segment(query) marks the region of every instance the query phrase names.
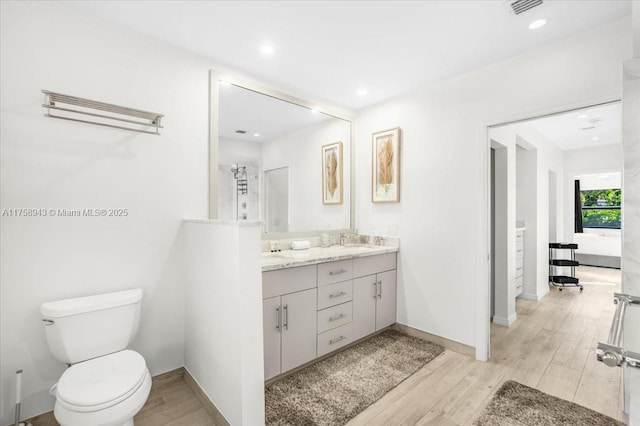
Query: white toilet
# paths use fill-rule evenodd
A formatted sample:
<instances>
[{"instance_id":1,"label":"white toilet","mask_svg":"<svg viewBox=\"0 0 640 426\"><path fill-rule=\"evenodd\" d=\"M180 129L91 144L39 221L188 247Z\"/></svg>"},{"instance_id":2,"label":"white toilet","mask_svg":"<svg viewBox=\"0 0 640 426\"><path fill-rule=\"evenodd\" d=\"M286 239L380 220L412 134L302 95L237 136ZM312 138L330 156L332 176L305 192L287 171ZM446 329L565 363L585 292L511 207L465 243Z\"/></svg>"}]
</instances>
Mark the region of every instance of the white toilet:
<instances>
[{"instance_id":1,"label":"white toilet","mask_svg":"<svg viewBox=\"0 0 640 426\"><path fill-rule=\"evenodd\" d=\"M143 294L141 289L130 290L45 303L41 307L47 342L51 351L57 359L70 365L50 391L56 398L54 414L61 426L133 426L133 418L145 403L151 389L151 378L143 357L135 351L125 350L134 337L138 328Z\"/></svg>"}]
</instances>

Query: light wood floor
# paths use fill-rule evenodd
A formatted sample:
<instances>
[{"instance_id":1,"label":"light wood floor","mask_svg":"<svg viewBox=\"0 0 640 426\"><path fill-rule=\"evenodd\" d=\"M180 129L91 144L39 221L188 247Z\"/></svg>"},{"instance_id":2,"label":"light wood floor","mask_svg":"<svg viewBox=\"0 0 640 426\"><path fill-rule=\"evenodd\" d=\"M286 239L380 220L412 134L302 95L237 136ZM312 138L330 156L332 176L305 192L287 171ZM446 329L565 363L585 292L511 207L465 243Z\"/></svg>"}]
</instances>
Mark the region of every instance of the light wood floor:
<instances>
[{"instance_id":1,"label":"light wood floor","mask_svg":"<svg viewBox=\"0 0 640 426\"><path fill-rule=\"evenodd\" d=\"M612 294L620 289L620 270L584 267L578 267L577 273L584 285L584 292L569 288L560 292L555 288L539 302L517 299L517 320L511 327L491 326L491 359L487 362L479 362L470 357L448 350L402 383L351 421L348 425L470 425L479 415L503 382L511 379L545 392L590 408L621 420L622 405L621 368L608 368L596 360L595 351L598 341L606 341L614 310ZM182 377L170 377L163 381L156 381L146 404L135 419L136 426L184 425L193 426L215 425ZM33 426L48 426L56 424L52 417L46 415L33 420Z\"/></svg>"},{"instance_id":2,"label":"light wood floor","mask_svg":"<svg viewBox=\"0 0 640 426\"><path fill-rule=\"evenodd\" d=\"M608 367L596 360L595 351L598 341L606 341L614 310L612 299L613 293L620 290L620 271L601 268L579 267L577 273L584 285L583 294L573 288L566 288L561 292L554 288L539 302L517 299L516 307L518 319L511 327L491 325L491 356L489 362L478 362L471 358L448 350L352 420L348 425L470 425L481 413L503 381L511 379L553 395L582 405L621 420L622 406L621 369Z\"/></svg>"}]
</instances>

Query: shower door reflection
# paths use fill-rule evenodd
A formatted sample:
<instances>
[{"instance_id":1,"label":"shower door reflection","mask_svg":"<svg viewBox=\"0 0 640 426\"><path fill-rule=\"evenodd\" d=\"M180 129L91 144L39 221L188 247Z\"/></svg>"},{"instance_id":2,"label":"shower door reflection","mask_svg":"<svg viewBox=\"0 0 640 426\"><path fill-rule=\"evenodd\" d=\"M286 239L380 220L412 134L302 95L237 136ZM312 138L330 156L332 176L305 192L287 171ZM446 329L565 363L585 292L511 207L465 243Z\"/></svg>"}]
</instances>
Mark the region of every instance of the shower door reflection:
<instances>
[{"instance_id":1,"label":"shower door reflection","mask_svg":"<svg viewBox=\"0 0 640 426\"><path fill-rule=\"evenodd\" d=\"M259 221L259 165L255 162L247 161L230 164L224 164L219 166L218 173L219 183L218 187L219 195L219 207L218 216L220 220Z\"/></svg>"},{"instance_id":2,"label":"shower door reflection","mask_svg":"<svg viewBox=\"0 0 640 426\"><path fill-rule=\"evenodd\" d=\"M288 184L289 167L283 167L276 169L268 170L264 172L265 186L265 233L282 232L288 232L289 197Z\"/></svg>"}]
</instances>

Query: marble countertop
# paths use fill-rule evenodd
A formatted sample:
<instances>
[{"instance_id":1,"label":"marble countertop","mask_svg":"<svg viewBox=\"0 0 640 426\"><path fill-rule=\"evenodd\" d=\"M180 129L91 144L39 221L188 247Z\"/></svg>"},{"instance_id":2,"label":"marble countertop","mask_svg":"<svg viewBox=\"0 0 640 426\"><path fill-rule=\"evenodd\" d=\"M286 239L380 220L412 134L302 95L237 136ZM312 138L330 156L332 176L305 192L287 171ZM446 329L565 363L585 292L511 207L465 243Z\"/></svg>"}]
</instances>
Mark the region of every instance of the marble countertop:
<instances>
[{"instance_id":1,"label":"marble countertop","mask_svg":"<svg viewBox=\"0 0 640 426\"><path fill-rule=\"evenodd\" d=\"M262 272L333 261L397 252L399 247L391 246L355 245L339 246L323 247L314 247L304 250L285 250L278 252L262 252Z\"/></svg>"}]
</instances>

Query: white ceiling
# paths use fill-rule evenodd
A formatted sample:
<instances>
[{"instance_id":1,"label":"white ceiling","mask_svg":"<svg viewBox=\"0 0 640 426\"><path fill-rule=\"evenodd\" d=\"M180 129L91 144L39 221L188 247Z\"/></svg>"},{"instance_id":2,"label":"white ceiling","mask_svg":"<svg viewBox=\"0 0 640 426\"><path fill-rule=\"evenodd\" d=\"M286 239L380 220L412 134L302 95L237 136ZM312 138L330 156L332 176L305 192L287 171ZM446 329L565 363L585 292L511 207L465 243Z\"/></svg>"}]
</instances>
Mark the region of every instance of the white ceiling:
<instances>
[{"instance_id":1,"label":"white ceiling","mask_svg":"<svg viewBox=\"0 0 640 426\"><path fill-rule=\"evenodd\" d=\"M622 143L622 109L620 103L613 103L560 114L528 121L527 124L532 125L544 135L553 141L563 150L570 150L617 143Z\"/></svg>"},{"instance_id":2,"label":"white ceiling","mask_svg":"<svg viewBox=\"0 0 640 426\"><path fill-rule=\"evenodd\" d=\"M509 3L501 0L435 1L75 1L70 3L109 20L211 58L212 65L233 70L306 99L348 109L355 110L407 91L418 86L439 81L506 58L630 14L630 1L602 0L545 0L542 5L516 16L510 11ZM528 23L542 17L548 20L547 25L535 31L528 29ZM259 51L266 42L273 47L274 53L268 57ZM362 88L369 90L366 96L358 96L357 91Z\"/></svg>"}]
</instances>

